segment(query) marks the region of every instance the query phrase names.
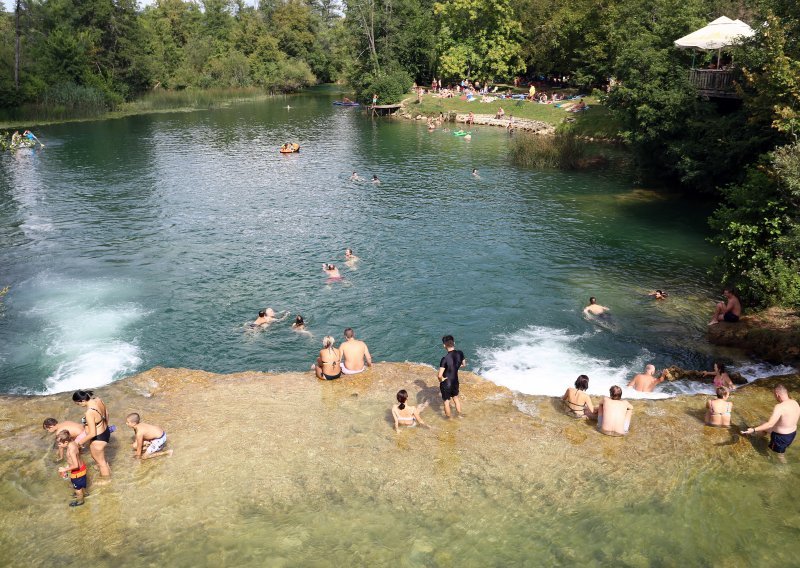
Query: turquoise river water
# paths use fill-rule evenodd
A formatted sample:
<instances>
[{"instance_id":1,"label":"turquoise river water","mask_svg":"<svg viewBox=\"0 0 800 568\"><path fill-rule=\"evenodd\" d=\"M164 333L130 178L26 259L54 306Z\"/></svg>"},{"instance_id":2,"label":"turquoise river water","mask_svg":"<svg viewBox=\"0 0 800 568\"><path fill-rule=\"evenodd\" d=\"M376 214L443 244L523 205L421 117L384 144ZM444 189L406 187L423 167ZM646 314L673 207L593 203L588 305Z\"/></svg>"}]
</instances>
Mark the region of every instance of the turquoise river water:
<instances>
[{"instance_id":1,"label":"turquoise river water","mask_svg":"<svg viewBox=\"0 0 800 568\"><path fill-rule=\"evenodd\" d=\"M715 293L706 275L714 252L706 242L708 208L637 188L623 172L545 172L520 170L507 161L508 135L502 129L480 128L469 142L442 130L430 133L419 123L369 119L355 110L332 107L332 96L310 95L240 104L216 111L159 114L47 127L37 131L48 148L0 156L0 286L11 286L0 315L0 392L49 393L100 385L157 365L225 372L244 370L284 371L307 369L324 335L339 337L347 325L368 342L376 360L438 363L441 335L452 332L475 370L498 383L531 394L558 394L582 372L592 377L591 392L600 393L648 363L706 368L716 354L701 339ZM313 337L290 332L288 320L261 332L247 331L246 324L265 306L305 315ZM581 317L581 308L591 294L613 309L613 322L600 328ZM327 283L320 266L325 261L338 264L345 279ZM654 287L669 290L671 299L658 305L645 295ZM276 151L283 141L299 141L301 153L283 156ZM344 248L351 247L362 260L352 269L343 263ZM381 185L348 181L354 169L364 178L379 175Z\"/></svg>"}]
</instances>

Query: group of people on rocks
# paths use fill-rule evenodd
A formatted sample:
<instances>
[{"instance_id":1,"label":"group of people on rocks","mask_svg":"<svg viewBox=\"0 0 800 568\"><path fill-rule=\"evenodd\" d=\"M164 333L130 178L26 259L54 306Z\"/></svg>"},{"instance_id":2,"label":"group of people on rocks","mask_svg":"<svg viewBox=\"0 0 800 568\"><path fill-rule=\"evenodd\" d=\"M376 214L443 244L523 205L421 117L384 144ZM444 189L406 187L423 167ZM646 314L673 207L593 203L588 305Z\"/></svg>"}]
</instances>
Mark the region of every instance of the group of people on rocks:
<instances>
[{"instance_id":1,"label":"group of people on rocks","mask_svg":"<svg viewBox=\"0 0 800 568\"><path fill-rule=\"evenodd\" d=\"M55 434L55 444L58 462L66 458L66 465L58 468L58 473L64 478L70 480L74 493L74 499L68 504L72 507L83 505L85 500L87 484L87 467L81 456L81 450L88 445L90 454L98 467L101 477L110 478L111 470L105 456L106 446L110 443L112 433L116 431L116 427L109 423L109 414L105 402L91 391L80 390L73 393L72 398L73 402L85 410L80 423L67 420L60 421L53 417L46 418L43 422L43 429ZM125 424L132 429L134 436L132 446L134 458L145 459L166 455L171 455L172 451L164 449L167 439L166 432L158 426L142 422L140 414L134 412L127 415Z\"/></svg>"},{"instance_id":2,"label":"group of people on rocks","mask_svg":"<svg viewBox=\"0 0 800 568\"><path fill-rule=\"evenodd\" d=\"M569 387L562 397L567 411L573 417L583 419L596 419L598 429L601 433L612 436L623 436L628 433L634 408L630 402L622 399L622 388L616 385L610 387L609 392L595 408L590 397L587 393L589 378L585 375L580 375L575 382L574 387ZM773 388L773 393L777 402L769 419L760 425L740 430L741 435L751 435L761 432L770 434L769 448L774 452L782 455L795 439L800 413L800 405L790 397L787 388L780 384ZM726 428L731 426L733 403L729 400L730 390L724 386L716 386L716 397L706 401L705 425ZM647 376L652 376L653 366L649 364ZM628 386L634 383L642 375L637 375Z\"/></svg>"}]
</instances>

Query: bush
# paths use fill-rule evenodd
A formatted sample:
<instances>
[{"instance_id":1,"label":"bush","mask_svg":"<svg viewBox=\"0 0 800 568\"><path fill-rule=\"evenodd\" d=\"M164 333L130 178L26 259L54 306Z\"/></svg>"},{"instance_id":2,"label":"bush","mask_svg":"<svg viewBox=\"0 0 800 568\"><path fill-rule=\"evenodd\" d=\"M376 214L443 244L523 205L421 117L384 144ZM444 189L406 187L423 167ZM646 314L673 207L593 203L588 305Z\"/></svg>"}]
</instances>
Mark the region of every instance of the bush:
<instances>
[{"instance_id":1,"label":"bush","mask_svg":"<svg viewBox=\"0 0 800 568\"><path fill-rule=\"evenodd\" d=\"M751 166L743 183L723 188L724 202L711 217L710 224L719 233L711 240L722 248L722 252L716 263L716 275L723 285L736 285L739 289L742 300L756 307L782 306L789 307L800 307L800 196L796 190L800 185L800 144L796 143L779 149L766 155L758 166Z\"/></svg>"},{"instance_id":2,"label":"bush","mask_svg":"<svg viewBox=\"0 0 800 568\"><path fill-rule=\"evenodd\" d=\"M373 94L377 93L379 98L379 104L396 104L403 100L410 90L413 83L411 76L405 71L397 69L398 70L388 70L374 75L368 74L364 76L364 80L360 84L353 83L354 88L360 101L366 103L371 103Z\"/></svg>"},{"instance_id":3,"label":"bush","mask_svg":"<svg viewBox=\"0 0 800 568\"><path fill-rule=\"evenodd\" d=\"M268 89L270 93L281 92L293 92L315 83L316 79L308 64L301 60L297 59L287 59L289 60L280 61L270 75L263 81L264 87Z\"/></svg>"}]
</instances>

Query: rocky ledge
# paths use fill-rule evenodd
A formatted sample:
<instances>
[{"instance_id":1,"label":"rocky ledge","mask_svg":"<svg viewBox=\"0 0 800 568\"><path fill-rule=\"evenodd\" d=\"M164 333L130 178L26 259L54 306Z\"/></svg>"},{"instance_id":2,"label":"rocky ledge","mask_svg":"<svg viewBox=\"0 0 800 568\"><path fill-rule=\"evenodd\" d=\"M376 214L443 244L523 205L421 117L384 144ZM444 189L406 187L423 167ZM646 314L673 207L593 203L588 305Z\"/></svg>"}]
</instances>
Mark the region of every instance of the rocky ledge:
<instances>
[{"instance_id":1,"label":"rocky ledge","mask_svg":"<svg viewBox=\"0 0 800 568\"><path fill-rule=\"evenodd\" d=\"M736 323L721 323L709 326L707 334L710 343L738 348L761 359L774 363L796 364L800 363L800 313L792 310L771 308L765 311L744 316Z\"/></svg>"}]
</instances>

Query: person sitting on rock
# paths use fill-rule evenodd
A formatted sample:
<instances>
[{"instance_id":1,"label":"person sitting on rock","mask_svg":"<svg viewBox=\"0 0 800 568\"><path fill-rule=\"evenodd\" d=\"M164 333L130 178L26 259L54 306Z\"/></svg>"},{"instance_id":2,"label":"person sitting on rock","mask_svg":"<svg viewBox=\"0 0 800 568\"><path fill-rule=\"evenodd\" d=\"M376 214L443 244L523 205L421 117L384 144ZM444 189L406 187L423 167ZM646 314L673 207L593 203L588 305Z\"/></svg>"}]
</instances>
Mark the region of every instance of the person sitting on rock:
<instances>
[{"instance_id":1,"label":"person sitting on rock","mask_svg":"<svg viewBox=\"0 0 800 568\"><path fill-rule=\"evenodd\" d=\"M735 390L736 386L732 381L729 375L726 371L726 368L724 364L719 362L714 362L714 371L704 371L700 374L704 376L714 376L713 383L715 388L723 387L730 391Z\"/></svg>"},{"instance_id":2,"label":"person sitting on rock","mask_svg":"<svg viewBox=\"0 0 800 568\"><path fill-rule=\"evenodd\" d=\"M707 409L705 417L705 423L710 426L723 427L729 427L731 422L731 415L733 403L728 401L729 395L729 391L724 387L716 387L716 399L708 399L707 404Z\"/></svg>"},{"instance_id":3,"label":"person sitting on rock","mask_svg":"<svg viewBox=\"0 0 800 568\"><path fill-rule=\"evenodd\" d=\"M623 436L628 433L633 410L633 406L627 401L622 400L622 390L619 386L615 385L610 388L610 397L604 397L597 410L598 424L598 429L601 433L612 436Z\"/></svg>"},{"instance_id":4,"label":"person sitting on rock","mask_svg":"<svg viewBox=\"0 0 800 568\"><path fill-rule=\"evenodd\" d=\"M645 372L637 374L630 381L627 386L632 387L637 391L642 392L653 392L657 385L666 379L666 374L664 371L657 379L654 375L656 370L652 363L645 366Z\"/></svg>"},{"instance_id":5,"label":"person sitting on rock","mask_svg":"<svg viewBox=\"0 0 800 568\"><path fill-rule=\"evenodd\" d=\"M713 325L722 322L735 323L739 321L742 313L742 307L736 291L732 289L724 289L723 294L726 298L726 302L721 302L717 303L716 308L711 320L708 325Z\"/></svg>"}]
</instances>

